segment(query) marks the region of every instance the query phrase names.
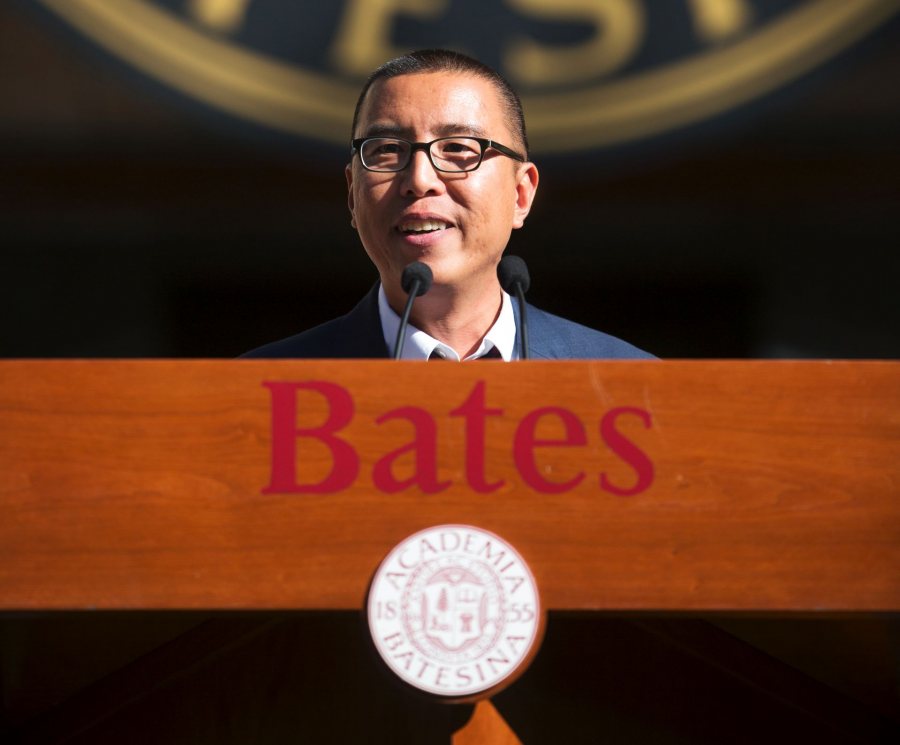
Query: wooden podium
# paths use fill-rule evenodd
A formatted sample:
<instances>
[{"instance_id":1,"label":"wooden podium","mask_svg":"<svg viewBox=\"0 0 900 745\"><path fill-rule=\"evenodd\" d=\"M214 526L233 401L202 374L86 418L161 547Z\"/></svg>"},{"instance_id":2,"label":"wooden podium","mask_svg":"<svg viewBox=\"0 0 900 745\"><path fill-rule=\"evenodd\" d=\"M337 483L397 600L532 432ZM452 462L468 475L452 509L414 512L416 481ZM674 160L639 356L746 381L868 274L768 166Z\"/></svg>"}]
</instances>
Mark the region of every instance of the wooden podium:
<instances>
[{"instance_id":1,"label":"wooden podium","mask_svg":"<svg viewBox=\"0 0 900 745\"><path fill-rule=\"evenodd\" d=\"M717 650L725 664L741 665L721 630L698 635L695 620L724 617L889 619L900 610L900 364L888 362L541 362L428 365L382 361L238 361L10 361L0 363L0 605L16 633L40 637L34 629L60 618L83 630L97 617L152 630L129 648L127 665L104 671L30 717L7 715L7 730L21 741L112 742L130 725L134 741L269 741L244 720L225 730L214 703L189 726L190 714L180 712L178 736L153 729L176 700L189 709L181 683L195 670L243 645L254 671L291 664L323 673L320 682L304 679L302 691L321 691L321 701L295 701L296 723L317 717L341 725L343 717L368 717L368 743L412 710L406 728L445 718L451 731L460 715L397 691L382 717L366 701L391 684L377 672L361 674L378 692L340 675L325 681L330 662L320 642L328 634L352 671L379 664L358 641L367 633L357 616L374 569L395 543L422 528L443 523L472 524L492 531L512 543L530 564L551 617L547 642L533 668L498 699L498 707L524 742L557 714L550 702L543 720L514 701L519 686L567 687L553 675L585 682L577 660L589 658L599 632L588 627L615 619L682 649ZM210 673L201 686L219 691L233 719L236 702L254 702L259 711L283 695L284 670L252 681L226 664L231 673ZM894 733L890 712L866 721L866 710L834 703L825 695L804 705L836 732ZM27 667L5 658L4 679L28 681ZM657 683L646 685L647 706L657 706L662 690ZM302 638L285 654L294 621ZM578 701L557 708L569 723ZM740 674L765 676L756 660ZM783 677L754 688L794 685ZM581 741L574 729L558 741Z\"/></svg>"}]
</instances>

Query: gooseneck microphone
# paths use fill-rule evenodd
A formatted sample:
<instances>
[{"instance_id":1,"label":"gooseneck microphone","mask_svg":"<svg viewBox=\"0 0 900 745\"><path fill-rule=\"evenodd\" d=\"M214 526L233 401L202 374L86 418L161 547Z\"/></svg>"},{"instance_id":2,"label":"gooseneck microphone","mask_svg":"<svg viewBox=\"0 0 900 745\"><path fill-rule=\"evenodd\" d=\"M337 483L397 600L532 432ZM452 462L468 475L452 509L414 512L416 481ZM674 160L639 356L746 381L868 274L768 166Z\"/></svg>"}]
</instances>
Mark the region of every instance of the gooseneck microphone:
<instances>
[{"instance_id":1,"label":"gooseneck microphone","mask_svg":"<svg viewBox=\"0 0 900 745\"><path fill-rule=\"evenodd\" d=\"M511 295L515 295L518 301L520 321L518 328L520 351L520 358L526 361L529 357L529 348L526 305L524 296L530 286L530 277L525 261L520 257L512 255L506 255L500 261L497 268L498 278L503 290Z\"/></svg>"},{"instance_id":2,"label":"gooseneck microphone","mask_svg":"<svg viewBox=\"0 0 900 745\"><path fill-rule=\"evenodd\" d=\"M398 361L401 356L409 318L415 298L428 292L433 282L433 273L429 266L421 262L417 261L411 263L404 268L401 277L401 288L409 295L400 321L395 344L393 359Z\"/></svg>"}]
</instances>

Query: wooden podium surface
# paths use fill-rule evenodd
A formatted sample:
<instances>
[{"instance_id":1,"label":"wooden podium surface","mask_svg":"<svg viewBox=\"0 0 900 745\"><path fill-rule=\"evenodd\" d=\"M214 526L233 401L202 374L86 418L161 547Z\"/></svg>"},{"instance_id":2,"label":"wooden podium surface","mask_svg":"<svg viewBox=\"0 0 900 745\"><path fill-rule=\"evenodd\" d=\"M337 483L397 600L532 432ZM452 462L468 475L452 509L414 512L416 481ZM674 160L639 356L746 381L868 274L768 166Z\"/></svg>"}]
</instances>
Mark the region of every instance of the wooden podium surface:
<instances>
[{"instance_id":1,"label":"wooden podium surface","mask_svg":"<svg viewBox=\"0 0 900 745\"><path fill-rule=\"evenodd\" d=\"M384 362L11 361L0 363L0 666L4 693L0 739L14 743L311 742L433 742L498 740L530 742L762 742L773 738L820 742L896 742L900 726L896 665L900 572L900 363L874 362L541 362L428 365ZM528 672L460 730L469 712L414 698L390 685L369 657L359 616L369 576L399 540L425 526L471 522L510 541L531 565L551 613L544 645Z\"/></svg>"},{"instance_id":2,"label":"wooden podium surface","mask_svg":"<svg viewBox=\"0 0 900 745\"><path fill-rule=\"evenodd\" d=\"M5 610L152 609L356 609L362 606L368 580L382 557L402 538L426 526L445 523L473 524L495 532L516 546L532 567L549 609L624 611L900 611L900 364L888 362L536 362L457 365L347 361L240 361L11 361L0 364L0 603ZM332 417L331 443L315 433Z\"/></svg>"}]
</instances>

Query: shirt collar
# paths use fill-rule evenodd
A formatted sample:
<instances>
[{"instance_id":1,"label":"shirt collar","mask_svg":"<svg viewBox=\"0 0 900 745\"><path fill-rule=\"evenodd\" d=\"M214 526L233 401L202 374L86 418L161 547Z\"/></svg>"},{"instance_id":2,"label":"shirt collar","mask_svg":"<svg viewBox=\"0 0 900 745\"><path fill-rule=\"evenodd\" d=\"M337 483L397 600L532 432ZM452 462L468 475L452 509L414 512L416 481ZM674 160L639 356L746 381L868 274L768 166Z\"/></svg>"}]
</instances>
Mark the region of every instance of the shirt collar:
<instances>
[{"instance_id":1,"label":"shirt collar","mask_svg":"<svg viewBox=\"0 0 900 745\"><path fill-rule=\"evenodd\" d=\"M478 359L495 346L504 362L518 359L515 348L516 326L510 295L502 291L502 303L498 318L485 335L479 347L466 360ZM428 360L434 352L448 360L459 361L459 357L455 350L410 324L407 328L407 332L401 356L402 360ZM400 322L400 317L389 305L382 285L378 287L378 307L384 339L389 351L393 351Z\"/></svg>"}]
</instances>

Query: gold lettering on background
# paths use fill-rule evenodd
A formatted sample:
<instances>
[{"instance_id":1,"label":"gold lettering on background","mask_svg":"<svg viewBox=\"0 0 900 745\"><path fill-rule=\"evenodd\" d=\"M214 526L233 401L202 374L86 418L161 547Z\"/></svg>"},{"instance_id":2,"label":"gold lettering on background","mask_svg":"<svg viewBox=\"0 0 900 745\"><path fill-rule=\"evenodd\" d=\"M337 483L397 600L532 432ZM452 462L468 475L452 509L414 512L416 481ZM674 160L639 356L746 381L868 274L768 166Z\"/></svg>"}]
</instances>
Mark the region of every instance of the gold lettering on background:
<instances>
[{"instance_id":1,"label":"gold lettering on background","mask_svg":"<svg viewBox=\"0 0 900 745\"><path fill-rule=\"evenodd\" d=\"M447 7L447 0L350 0L347 4L330 55L332 63L341 71L352 75L365 76L384 62L407 51L393 46L390 39L391 25L395 16L403 14L426 18L438 17Z\"/></svg>"},{"instance_id":2,"label":"gold lettering on background","mask_svg":"<svg viewBox=\"0 0 900 745\"><path fill-rule=\"evenodd\" d=\"M583 89L532 91L524 95L534 149L546 153L609 146L638 140L707 119L770 92L836 55L900 14L898 0L809 0L788 5L764 24L733 12L739 8L751 13L759 6L754 0L668 0L694 15L698 28L717 28L719 35L746 22L750 26L740 35L659 66L630 70L618 80L614 74ZM287 132L340 144L357 92L353 84L337 76L303 68L201 31L198 18L187 19L148 0L33 0L105 49L180 91L237 116ZM365 73L389 56L393 17L417 7L436 14L450 0L391 0L345 0L354 13L342 19L344 57ZM650 0L579 2L560 2L554 7L582 9L580 17L594 21L603 38L591 42L615 47L615 39L632 39L624 48L643 42L644 17L658 5ZM538 5L545 6L540 18L554 19L563 11L551 10L554 0L503 0L531 14ZM556 63L557 78L561 76L557 46L536 46ZM228 7L247 10L250 0L230 0ZM197 0L182 0L185 8L213 7ZM354 53L357 39L364 53Z\"/></svg>"},{"instance_id":3,"label":"gold lettering on background","mask_svg":"<svg viewBox=\"0 0 900 745\"><path fill-rule=\"evenodd\" d=\"M507 0L507 4L526 15L554 21L577 21L590 23L595 29L595 35L586 42L563 47L549 47L528 39L519 39L510 46L504 57L504 69L518 82L533 85L548 85L581 82L612 72L625 64L634 55L643 36L644 24L644 11L637 0L523 0Z\"/></svg>"},{"instance_id":4,"label":"gold lettering on background","mask_svg":"<svg viewBox=\"0 0 900 745\"><path fill-rule=\"evenodd\" d=\"M250 0L189 0L188 9L192 16L199 22L216 31L224 33L232 33L238 30L243 23Z\"/></svg>"},{"instance_id":5,"label":"gold lettering on background","mask_svg":"<svg viewBox=\"0 0 900 745\"><path fill-rule=\"evenodd\" d=\"M753 14L753 9L747 0L688 0L694 21L694 28L697 35L702 41L713 43L725 40L740 33L751 25Z\"/></svg>"}]
</instances>

